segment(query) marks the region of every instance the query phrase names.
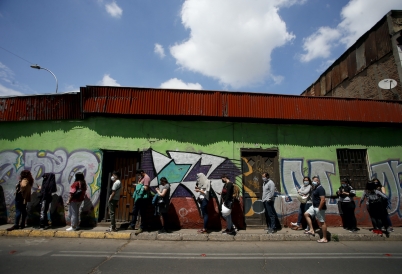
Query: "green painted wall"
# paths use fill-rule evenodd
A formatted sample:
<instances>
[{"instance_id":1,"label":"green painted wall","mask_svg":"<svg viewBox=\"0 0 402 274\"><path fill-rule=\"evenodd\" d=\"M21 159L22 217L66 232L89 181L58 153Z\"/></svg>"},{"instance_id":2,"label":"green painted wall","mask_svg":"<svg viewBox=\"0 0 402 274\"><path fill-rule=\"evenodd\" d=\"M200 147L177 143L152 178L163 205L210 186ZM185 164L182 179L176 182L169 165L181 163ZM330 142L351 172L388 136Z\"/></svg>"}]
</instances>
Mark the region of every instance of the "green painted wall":
<instances>
[{"instance_id":1,"label":"green painted wall","mask_svg":"<svg viewBox=\"0 0 402 274\"><path fill-rule=\"evenodd\" d=\"M327 186L334 190L339 187L339 175L336 152L336 148L367 149L369 166L380 163L384 164L376 169L382 171L388 164L390 174L394 174L394 185L389 187L393 192L394 213L400 214L400 195L401 191L400 178L402 167L399 163L402 153L402 129L398 128L322 126L300 125L277 125L254 123L180 121L144 120L117 118L96 117L80 121L41 121L19 122L0 122L0 167L8 162L8 156L7 151L21 150L23 154L28 151L41 151L54 152L62 148L67 154L84 150L90 152L97 157L100 166L102 154L98 150L142 151L151 149L167 156L166 151L202 153L210 154L230 159L240 168L240 148L278 148L282 187L287 186L288 194L295 192L290 188L294 183L286 173L289 167L287 160L302 159L302 169L305 175L309 174L309 161L319 161L324 162L324 166L334 165L334 174L328 174L329 181ZM7 177L6 170L0 170L1 184L6 194L6 203L10 205L10 196L6 192L13 191L14 181ZM94 183L99 184L99 173L97 173ZM241 182L241 176L237 176L237 183ZM387 160L396 160L396 165ZM320 163L316 163L316 168L320 167Z\"/></svg>"}]
</instances>

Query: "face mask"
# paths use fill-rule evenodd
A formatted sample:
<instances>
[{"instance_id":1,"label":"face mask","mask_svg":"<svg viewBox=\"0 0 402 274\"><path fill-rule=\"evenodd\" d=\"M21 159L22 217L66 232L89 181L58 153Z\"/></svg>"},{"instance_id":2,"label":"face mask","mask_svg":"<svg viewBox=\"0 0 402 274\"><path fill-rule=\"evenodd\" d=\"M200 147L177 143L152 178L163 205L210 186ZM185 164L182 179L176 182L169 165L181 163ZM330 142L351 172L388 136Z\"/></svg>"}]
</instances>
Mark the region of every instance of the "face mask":
<instances>
[{"instance_id":1,"label":"face mask","mask_svg":"<svg viewBox=\"0 0 402 274\"><path fill-rule=\"evenodd\" d=\"M318 182L314 181L312 182L313 186L317 186L318 184Z\"/></svg>"},{"instance_id":2,"label":"face mask","mask_svg":"<svg viewBox=\"0 0 402 274\"><path fill-rule=\"evenodd\" d=\"M112 181L115 181L115 177L113 175L111 178Z\"/></svg>"},{"instance_id":3,"label":"face mask","mask_svg":"<svg viewBox=\"0 0 402 274\"><path fill-rule=\"evenodd\" d=\"M346 184L342 184L342 187L346 187Z\"/></svg>"},{"instance_id":4,"label":"face mask","mask_svg":"<svg viewBox=\"0 0 402 274\"><path fill-rule=\"evenodd\" d=\"M304 181L304 185L308 185L309 183L309 181Z\"/></svg>"},{"instance_id":5,"label":"face mask","mask_svg":"<svg viewBox=\"0 0 402 274\"><path fill-rule=\"evenodd\" d=\"M268 178L265 178L265 177L261 179L265 182L269 181L268 180Z\"/></svg>"}]
</instances>

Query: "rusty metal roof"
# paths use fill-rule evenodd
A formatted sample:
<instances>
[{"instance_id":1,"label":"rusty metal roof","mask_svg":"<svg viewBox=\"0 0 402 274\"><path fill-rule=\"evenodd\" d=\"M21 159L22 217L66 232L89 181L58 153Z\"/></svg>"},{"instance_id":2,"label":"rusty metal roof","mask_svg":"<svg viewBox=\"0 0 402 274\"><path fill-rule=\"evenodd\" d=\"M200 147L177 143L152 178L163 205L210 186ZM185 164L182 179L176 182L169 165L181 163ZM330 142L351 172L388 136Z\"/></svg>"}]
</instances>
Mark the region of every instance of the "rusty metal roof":
<instances>
[{"instance_id":1,"label":"rusty metal roof","mask_svg":"<svg viewBox=\"0 0 402 274\"><path fill-rule=\"evenodd\" d=\"M37 95L0 98L0 121L21 121L44 120L55 120L76 119L80 119L81 115L80 104L80 93L71 93L67 94Z\"/></svg>"},{"instance_id":2,"label":"rusty metal roof","mask_svg":"<svg viewBox=\"0 0 402 274\"><path fill-rule=\"evenodd\" d=\"M402 101L393 101L347 98L323 97L311 97L292 95L283 95L256 93L214 91L154 89L146 88L110 87L88 86L81 88L83 112L85 114L115 114L149 116L157 116L164 115L182 117L203 117L253 119L265 119L307 121L326 121L376 123L402 123Z\"/></svg>"},{"instance_id":3,"label":"rusty metal roof","mask_svg":"<svg viewBox=\"0 0 402 274\"><path fill-rule=\"evenodd\" d=\"M28 96L0 98L0 121L58 120L71 120L80 119L86 115L128 115L132 117L168 118L181 119L189 119L242 120L255 121L263 119L268 122L285 121L292 123L319 122L385 123L402 124L402 101L394 101L346 98L267 94L263 93L230 92L220 91L194 90L157 89L147 88L122 87L87 86L81 88L81 92L77 94L63 94Z\"/></svg>"}]
</instances>

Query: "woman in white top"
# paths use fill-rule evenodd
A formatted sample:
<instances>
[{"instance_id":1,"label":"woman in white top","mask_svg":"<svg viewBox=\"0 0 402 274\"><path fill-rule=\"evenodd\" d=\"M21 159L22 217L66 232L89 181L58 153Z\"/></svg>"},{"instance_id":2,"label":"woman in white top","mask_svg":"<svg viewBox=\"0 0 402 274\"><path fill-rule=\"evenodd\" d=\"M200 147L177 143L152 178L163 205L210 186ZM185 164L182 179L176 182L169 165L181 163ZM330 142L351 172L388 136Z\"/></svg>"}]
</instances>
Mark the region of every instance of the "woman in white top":
<instances>
[{"instance_id":1,"label":"woman in white top","mask_svg":"<svg viewBox=\"0 0 402 274\"><path fill-rule=\"evenodd\" d=\"M198 233L207 233L208 214L207 209L209 198L209 194L211 185L210 180L208 180L206 176L202 173L198 173L197 176L197 182L196 186L195 191L199 193L198 201L200 204L204 222L203 225L203 229L198 230Z\"/></svg>"},{"instance_id":2,"label":"woman in white top","mask_svg":"<svg viewBox=\"0 0 402 274\"><path fill-rule=\"evenodd\" d=\"M308 177L304 177L303 180L303 186L297 191L299 196L300 204L297 223L291 222L292 228L294 230L302 230L302 219L306 211L311 204L312 203L309 203L310 199L311 187L311 179Z\"/></svg>"}]
</instances>

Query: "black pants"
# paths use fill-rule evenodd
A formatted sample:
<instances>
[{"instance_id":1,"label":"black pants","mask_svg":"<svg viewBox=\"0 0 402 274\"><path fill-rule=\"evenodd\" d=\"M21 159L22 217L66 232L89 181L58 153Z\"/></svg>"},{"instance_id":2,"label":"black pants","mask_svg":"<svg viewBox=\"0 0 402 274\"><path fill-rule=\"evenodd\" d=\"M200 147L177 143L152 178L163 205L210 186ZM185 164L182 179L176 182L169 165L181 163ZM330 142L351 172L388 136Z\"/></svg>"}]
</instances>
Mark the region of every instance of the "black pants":
<instances>
[{"instance_id":1,"label":"black pants","mask_svg":"<svg viewBox=\"0 0 402 274\"><path fill-rule=\"evenodd\" d=\"M386 228L390 227L389 226L387 218L388 214L388 213L386 209L381 202L376 202L378 203L370 203L368 209L370 216L372 220L373 226L376 229L380 229L384 226Z\"/></svg>"},{"instance_id":2,"label":"black pants","mask_svg":"<svg viewBox=\"0 0 402 274\"><path fill-rule=\"evenodd\" d=\"M130 224L130 226L134 228L136 224L139 213L141 217L141 221L140 228L143 229L144 229L145 219L145 215L147 207L147 199L137 199L134 203L134 205L132 213L132 220Z\"/></svg>"},{"instance_id":3,"label":"black pants","mask_svg":"<svg viewBox=\"0 0 402 274\"><path fill-rule=\"evenodd\" d=\"M352 202L341 202L341 209L343 213L342 215L343 227L347 229L356 229L357 227L357 222L356 220L354 210L355 212L355 205L354 201L350 201Z\"/></svg>"}]
</instances>

